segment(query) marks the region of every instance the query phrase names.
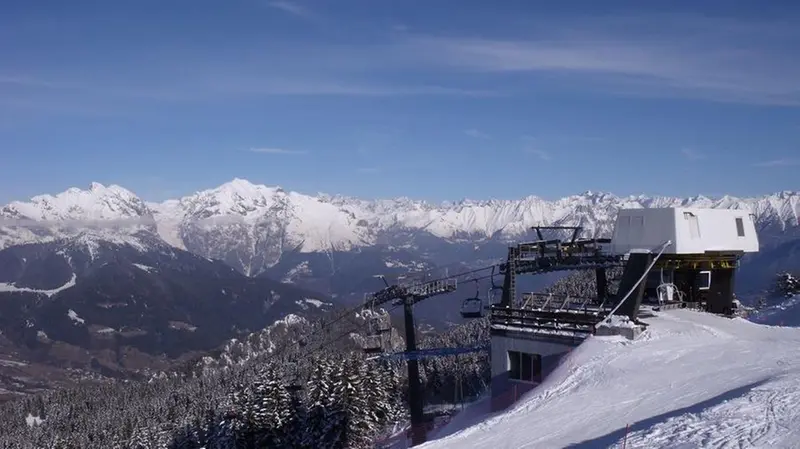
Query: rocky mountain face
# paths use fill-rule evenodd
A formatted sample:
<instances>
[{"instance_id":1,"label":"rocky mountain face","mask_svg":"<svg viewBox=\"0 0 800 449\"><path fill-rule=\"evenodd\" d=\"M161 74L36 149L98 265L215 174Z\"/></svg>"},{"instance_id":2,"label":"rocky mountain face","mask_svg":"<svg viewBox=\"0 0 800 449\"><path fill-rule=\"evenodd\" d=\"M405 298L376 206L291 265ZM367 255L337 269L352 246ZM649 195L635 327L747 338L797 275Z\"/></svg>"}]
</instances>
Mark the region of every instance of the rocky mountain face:
<instances>
[{"instance_id":1,"label":"rocky mountain face","mask_svg":"<svg viewBox=\"0 0 800 449\"><path fill-rule=\"evenodd\" d=\"M0 251L0 377L35 379L44 369L21 375L18 370L31 364L58 366L74 370L78 373L118 377L137 376L144 369L157 369L183 357L189 357L215 348L232 338L259 330L293 313L312 318L322 316L333 308L333 303L322 295L263 277L246 277L223 262L210 260L166 244L157 234L143 230L133 234L116 234L112 239L105 229L98 234L89 229L63 239L11 246ZM28 391L37 385L38 380L32 383L19 382L18 391Z\"/></svg>"},{"instance_id":2,"label":"rocky mountain face","mask_svg":"<svg viewBox=\"0 0 800 449\"><path fill-rule=\"evenodd\" d=\"M170 245L210 259L220 260L249 277L264 276L311 286L328 294L344 296L354 284L369 283L374 274L400 274L412 267L427 268L461 262L483 261L503 257L507 242L527 238L531 226L547 224L584 226L584 235L609 235L619 208L685 206L746 209L755 215L763 249L767 250L800 237L800 192L781 192L757 198L710 198L702 196L686 198L634 196L620 197L606 193L586 192L550 202L533 195L519 200L464 201L435 204L403 198L371 201L323 194L311 196L236 179L216 188L161 203L145 203L133 193L121 187L92 184L88 190L72 189L54 196L42 195L25 202L14 202L0 209L0 248L33 242L42 242L73 235L88 227L113 239L145 230L155 232Z\"/></svg>"}]
</instances>

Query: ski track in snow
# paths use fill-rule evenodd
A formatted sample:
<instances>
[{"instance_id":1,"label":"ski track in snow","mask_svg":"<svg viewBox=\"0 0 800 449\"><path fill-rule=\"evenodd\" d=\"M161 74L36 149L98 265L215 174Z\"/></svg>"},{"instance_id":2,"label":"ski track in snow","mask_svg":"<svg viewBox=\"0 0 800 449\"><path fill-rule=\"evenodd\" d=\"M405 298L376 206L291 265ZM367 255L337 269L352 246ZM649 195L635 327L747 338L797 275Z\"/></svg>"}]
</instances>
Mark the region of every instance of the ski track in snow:
<instances>
[{"instance_id":1,"label":"ski track in snow","mask_svg":"<svg viewBox=\"0 0 800 449\"><path fill-rule=\"evenodd\" d=\"M420 447L427 448L579 448L622 448L627 426L629 426L625 448L720 448L796 448L800 439L800 385L800 329L757 325L742 319L728 319L694 311L677 310L660 313L657 317L644 320L652 325L636 342L616 337L593 337L574 350L544 383L504 413L488 416L482 423L463 429L444 429L439 435L449 435Z\"/></svg>"}]
</instances>

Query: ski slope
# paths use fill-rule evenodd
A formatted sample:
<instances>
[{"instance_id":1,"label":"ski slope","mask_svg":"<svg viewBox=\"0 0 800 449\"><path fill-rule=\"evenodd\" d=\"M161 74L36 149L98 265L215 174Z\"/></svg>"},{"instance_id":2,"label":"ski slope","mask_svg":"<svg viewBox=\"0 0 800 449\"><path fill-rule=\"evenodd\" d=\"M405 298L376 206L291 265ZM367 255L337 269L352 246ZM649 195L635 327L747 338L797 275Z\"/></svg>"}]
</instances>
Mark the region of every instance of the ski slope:
<instances>
[{"instance_id":1,"label":"ski slope","mask_svg":"<svg viewBox=\"0 0 800 449\"><path fill-rule=\"evenodd\" d=\"M689 310L672 310L648 319L649 329L639 340L628 341L618 337L592 337L571 353L545 382L504 413L486 417L482 422L462 429L444 428L438 435L448 435L419 447L452 449L459 448L621 448L628 428L625 448L800 448L800 361L800 329L764 326L741 319L729 319Z\"/></svg>"}]
</instances>

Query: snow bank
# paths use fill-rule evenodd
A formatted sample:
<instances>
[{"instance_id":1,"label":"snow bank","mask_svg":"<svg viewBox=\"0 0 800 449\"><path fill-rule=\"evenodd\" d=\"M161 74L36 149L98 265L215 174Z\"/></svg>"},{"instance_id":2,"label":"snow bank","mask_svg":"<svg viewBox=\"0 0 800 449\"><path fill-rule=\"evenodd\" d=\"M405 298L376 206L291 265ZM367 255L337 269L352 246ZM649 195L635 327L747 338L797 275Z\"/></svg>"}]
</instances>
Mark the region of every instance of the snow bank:
<instances>
[{"instance_id":1,"label":"snow bank","mask_svg":"<svg viewBox=\"0 0 800 449\"><path fill-rule=\"evenodd\" d=\"M796 447L800 437L800 408L794 406L800 399L800 354L796 349L800 343L800 329L763 326L740 319L729 319L690 310L670 310L646 320L650 325L648 332L634 342L618 337L592 337L573 351L548 379L509 411L462 430L445 430L439 435L453 434L420 447L428 448L593 448L620 447L629 425L626 448L725 447Z\"/></svg>"}]
</instances>

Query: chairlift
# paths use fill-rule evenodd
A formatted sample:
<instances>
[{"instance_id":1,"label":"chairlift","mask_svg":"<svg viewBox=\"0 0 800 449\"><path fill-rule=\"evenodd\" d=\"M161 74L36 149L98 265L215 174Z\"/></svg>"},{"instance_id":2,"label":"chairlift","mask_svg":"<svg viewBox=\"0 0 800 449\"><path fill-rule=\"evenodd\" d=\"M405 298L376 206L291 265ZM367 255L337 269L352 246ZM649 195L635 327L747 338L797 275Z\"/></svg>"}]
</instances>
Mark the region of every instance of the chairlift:
<instances>
[{"instance_id":1,"label":"chairlift","mask_svg":"<svg viewBox=\"0 0 800 449\"><path fill-rule=\"evenodd\" d=\"M381 335L367 335L363 337L362 348L365 354L374 354L383 352L383 348L382 344Z\"/></svg>"},{"instance_id":2,"label":"chairlift","mask_svg":"<svg viewBox=\"0 0 800 449\"><path fill-rule=\"evenodd\" d=\"M483 306L483 302L480 297L479 284L476 278L475 280L476 286L476 292L474 297L465 299L462 303L460 313L463 318L480 318L484 312L482 310Z\"/></svg>"},{"instance_id":3,"label":"chairlift","mask_svg":"<svg viewBox=\"0 0 800 449\"><path fill-rule=\"evenodd\" d=\"M388 314L376 314L373 309L369 309L370 313L369 317L367 319L367 335L364 336L362 347L363 351L368 354L383 353L383 335L390 331L391 331L391 324L388 318Z\"/></svg>"},{"instance_id":4,"label":"chairlift","mask_svg":"<svg viewBox=\"0 0 800 449\"><path fill-rule=\"evenodd\" d=\"M503 287L495 284L495 265L492 268L492 273L490 277L491 285L487 293L487 298L488 302L486 308L488 309L494 306L498 306L502 303Z\"/></svg>"}]
</instances>

